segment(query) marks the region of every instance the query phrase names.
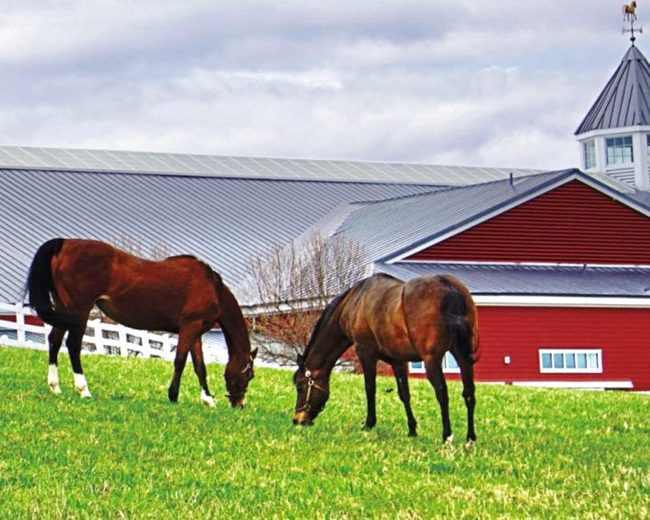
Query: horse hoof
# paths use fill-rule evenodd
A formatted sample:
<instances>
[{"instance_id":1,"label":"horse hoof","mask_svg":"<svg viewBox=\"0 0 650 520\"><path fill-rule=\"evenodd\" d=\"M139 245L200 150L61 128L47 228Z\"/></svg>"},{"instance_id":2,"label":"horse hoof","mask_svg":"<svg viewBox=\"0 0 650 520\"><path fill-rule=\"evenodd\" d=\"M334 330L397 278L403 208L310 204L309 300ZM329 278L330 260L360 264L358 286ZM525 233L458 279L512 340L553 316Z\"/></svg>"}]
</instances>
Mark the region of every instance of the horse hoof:
<instances>
[{"instance_id":1,"label":"horse hoof","mask_svg":"<svg viewBox=\"0 0 650 520\"><path fill-rule=\"evenodd\" d=\"M56 384L50 384L48 385L51 392L52 393L56 395L58 395L62 393L61 389L58 383L54 383Z\"/></svg>"},{"instance_id":2,"label":"horse hoof","mask_svg":"<svg viewBox=\"0 0 650 520\"><path fill-rule=\"evenodd\" d=\"M202 395L200 401L206 406L210 408L212 408L216 407L215 400L211 397L213 396L206 395Z\"/></svg>"},{"instance_id":3,"label":"horse hoof","mask_svg":"<svg viewBox=\"0 0 650 520\"><path fill-rule=\"evenodd\" d=\"M89 399L93 397L87 387L82 389L77 389L82 399Z\"/></svg>"},{"instance_id":4,"label":"horse hoof","mask_svg":"<svg viewBox=\"0 0 650 520\"><path fill-rule=\"evenodd\" d=\"M443 444L445 446L451 446L453 443L453 434L451 434L451 435L444 439Z\"/></svg>"},{"instance_id":5,"label":"horse hoof","mask_svg":"<svg viewBox=\"0 0 650 520\"><path fill-rule=\"evenodd\" d=\"M411 437L417 437L418 435L416 431L409 431L408 436Z\"/></svg>"},{"instance_id":6,"label":"horse hoof","mask_svg":"<svg viewBox=\"0 0 650 520\"><path fill-rule=\"evenodd\" d=\"M469 440L468 440L465 446L468 449L474 449L475 445L476 445L476 441L471 439Z\"/></svg>"}]
</instances>

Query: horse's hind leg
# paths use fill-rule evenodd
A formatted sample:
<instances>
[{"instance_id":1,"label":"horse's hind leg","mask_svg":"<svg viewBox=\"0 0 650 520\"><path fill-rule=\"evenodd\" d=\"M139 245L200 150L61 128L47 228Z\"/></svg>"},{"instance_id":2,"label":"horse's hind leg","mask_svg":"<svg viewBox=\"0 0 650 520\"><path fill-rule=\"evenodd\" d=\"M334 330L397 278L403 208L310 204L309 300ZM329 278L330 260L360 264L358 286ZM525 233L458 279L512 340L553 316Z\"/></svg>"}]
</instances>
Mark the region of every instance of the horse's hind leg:
<instances>
[{"instance_id":1,"label":"horse's hind leg","mask_svg":"<svg viewBox=\"0 0 650 520\"><path fill-rule=\"evenodd\" d=\"M48 385L52 393L60 395L61 391L59 384L58 365L58 355L65 333L65 329L53 327L48 335L49 354Z\"/></svg>"},{"instance_id":2,"label":"horse's hind leg","mask_svg":"<svg viewBox=\"0 0 650 520\"><path fill-rule=\"evenodd\" d=\"M451 442L453 438L449 414L448 395L447 385L442 370L442 355L430 356L425 359L425 367L428 379L434 388L441 412L443 427L443 434L442 432L443 443Z\"/></svg>"},{"instance_id":3,"label":"horse's hind leg","mask_svg":"<svg viewBox=\"0 0 650 520\"><path fill-rule=\"evenodd\" d=\"M463 384L463 396L467 410L467 438L468 446L470 446L476 442L476 436L474 428L474 411L476 402L475 395L475 388L473 370L473 365L463 361L459 362L461 372L461 376Z\"/></svg>"},{"instance_id":4,"label":"horse's hind leg","mask_svg":"<svg viewBox=\"0 0 650 520\"><path fill-rule=\"evenodd\" d=\"M86 319L81 324L69 329L66 342L73 371L74 383L75 388L82 398L92 398L91 394L89 390L87 382L83 372L81 361L81 350L83 337L86 327Z\"/></svg>"},{"instance_id":5,"label":"horse's hind leg","mask_svg":"<svg viewBox=\"0 0 650 520\"><path fill-rule=\"evenodd\" d=\"M413 437L417 436L417 422L412 412L412 409L410 403L410 393L408 377L408 362L391 362L391 364L397 383L399 396L404 405L405 410L407 417L409 432L409 436Z\"/></svg>"},{"instance_id":6,"label":"horse's hind leg","mask_svg":"<svg viewBox=\"0 0 650 520\"><path fill-rule=\"evenodd\" d=\"M196 325L186 326L180 330L177 346L176 354L174 362L174 373L168 391L168 399L175 404L178 400L181 378L187 359L190 350L196 341L200 340L200 323Z\"/></svg>"},{"instance_id":7,"label":"horse's hind leg","mask_svg":"<svg viewBox=\"0 0 650 520\"><path fill-rule=\"evenodd\" d=\"M200 401L209 407L215 407L215 402L209 391L207 383L207 372L204 359L201 340L197 339L193 345L191 351L193 366L201 387L201 394Z\"/></svg>"}]
</instances>

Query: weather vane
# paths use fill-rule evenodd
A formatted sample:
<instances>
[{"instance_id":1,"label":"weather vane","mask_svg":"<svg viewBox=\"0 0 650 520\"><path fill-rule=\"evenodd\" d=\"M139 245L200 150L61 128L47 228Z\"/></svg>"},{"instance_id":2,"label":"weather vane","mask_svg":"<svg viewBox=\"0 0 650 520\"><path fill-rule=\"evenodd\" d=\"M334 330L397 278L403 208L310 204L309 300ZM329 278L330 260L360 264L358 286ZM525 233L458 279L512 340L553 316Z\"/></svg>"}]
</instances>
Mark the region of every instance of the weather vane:
<instances>
[{"instance_id":1,"label":"weather vane","mask_svg":"<svg viewBox=\"0 0 650 520\"><path fill-rule=\"evenodd\" d=\"M643 31L642 27L635 28L634 25L637 19L636 12L637 6L637 2L634 0L627 4L623 5L623 22L629 22L629 28L625 27L621 30L623 34L627 33L631 34L630 40L633 46L636 39L635 32L642 33Z\"/></svg>"}]
</instances>

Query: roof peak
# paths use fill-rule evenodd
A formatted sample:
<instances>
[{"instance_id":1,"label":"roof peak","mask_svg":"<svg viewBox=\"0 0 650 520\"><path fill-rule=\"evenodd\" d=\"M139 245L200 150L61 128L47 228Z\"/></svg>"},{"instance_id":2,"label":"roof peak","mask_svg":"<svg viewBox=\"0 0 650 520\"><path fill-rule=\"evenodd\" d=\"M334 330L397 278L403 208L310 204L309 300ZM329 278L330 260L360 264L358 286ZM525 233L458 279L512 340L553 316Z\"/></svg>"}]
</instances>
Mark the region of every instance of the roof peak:
<instances>
[{"instance_id":1,"label":"roof peak","mask_svg":"<svg viewBox=\"0 0 650 520\"><path fill-rule=\"evenodd\" d=\"M633 43L623 57L617 68L576 130L575 135L583 134L591 131L650 125L650 64L644 55Z\"/></svg>"}]
</instances>

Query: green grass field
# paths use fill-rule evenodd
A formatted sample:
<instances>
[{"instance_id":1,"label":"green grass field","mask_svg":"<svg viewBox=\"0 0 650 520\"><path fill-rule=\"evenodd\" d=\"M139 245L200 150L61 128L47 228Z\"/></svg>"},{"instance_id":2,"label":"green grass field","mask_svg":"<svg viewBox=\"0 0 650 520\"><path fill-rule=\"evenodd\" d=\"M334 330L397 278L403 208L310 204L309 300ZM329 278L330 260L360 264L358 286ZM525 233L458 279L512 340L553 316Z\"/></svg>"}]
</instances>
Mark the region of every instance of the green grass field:
<instances>
[{"instance_id":1,"label":"green grass field","mask_svg":"<svg viewBox=\"0 0 650 520\"><path fill-rule=\"evenodd\" d=\"M378 426L370 433L360 431L366 413L362 377L335 374L330 402L312 428L296 428L291 421L295 396L290 372L258 369L249 389L247 409L231 410L226 403L221 366L209 366L211 388L218 400L217 409L205 409L199 402L199 386L190 365L186 368L178 406L167 402L166 392L173 365L164 361L85 356L85 371L94 399L82 401L73 390L68 358L61 355L60 370L63 395L51 396L46 384L47 356L42 352L0 347L0 518L312 518L647 518L650 513L650 395L533 389L479 385L477 391L477 445L472 451L463 447L465 413L458 383L450 384L452 415L456 445L442 448L439 412L432 389L425 381L412 382L414 412L419 421L419 438L408 438L404 412L389 377L378 381Z\"/></svg>"}]
</instances>

